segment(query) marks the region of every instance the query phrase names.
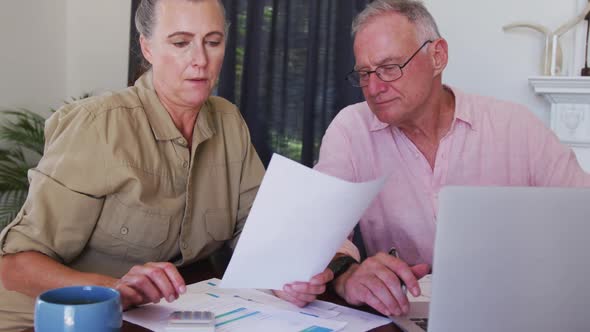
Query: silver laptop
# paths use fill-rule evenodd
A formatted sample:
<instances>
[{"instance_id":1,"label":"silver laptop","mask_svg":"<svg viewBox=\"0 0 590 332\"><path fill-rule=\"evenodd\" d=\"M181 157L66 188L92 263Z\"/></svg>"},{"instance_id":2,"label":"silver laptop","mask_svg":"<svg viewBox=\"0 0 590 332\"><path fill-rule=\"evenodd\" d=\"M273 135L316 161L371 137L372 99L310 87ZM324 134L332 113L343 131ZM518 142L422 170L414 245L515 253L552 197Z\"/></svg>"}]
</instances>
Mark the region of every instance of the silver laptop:
<instances>
[{"instance_id":1,"label":"silver laptop","mask_svg":"<svg viewBox=\"0 0 590 332\"><path fill-rule=\"evenodd\" d=\"M463 331L536 331L590 331L590 204L590 189L519 187L445 187L440 194L432 282L432 300L429 307L423 303L413 307L409 316L394 320L406 331L421 331L426 318L429 332Z\"/></svg>"}]
</instances>

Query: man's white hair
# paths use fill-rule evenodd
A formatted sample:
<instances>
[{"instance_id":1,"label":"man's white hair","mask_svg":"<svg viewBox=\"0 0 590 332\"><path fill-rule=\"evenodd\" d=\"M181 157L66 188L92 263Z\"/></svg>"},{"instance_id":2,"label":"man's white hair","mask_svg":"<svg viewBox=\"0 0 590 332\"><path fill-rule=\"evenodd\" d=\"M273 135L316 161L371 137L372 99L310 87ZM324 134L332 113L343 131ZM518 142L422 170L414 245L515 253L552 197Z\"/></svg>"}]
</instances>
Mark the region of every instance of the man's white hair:
<instances>
[{"instance_id":1,"label":"man's white hair","mask_svg":"<svg viewBox=\"0 0 590 332\"><path fill-rule=\"evenodd\" d=\"M416 26L418 42L421 43L427 40L433 40L441 37L436 23L434 19L420 0L374 0L367 5L364 10L357 15L352 24L352 36L354 40L356 33L367 23L375 17L388 13L395 12L405 17Z\"/></svg>"}]
</instances>

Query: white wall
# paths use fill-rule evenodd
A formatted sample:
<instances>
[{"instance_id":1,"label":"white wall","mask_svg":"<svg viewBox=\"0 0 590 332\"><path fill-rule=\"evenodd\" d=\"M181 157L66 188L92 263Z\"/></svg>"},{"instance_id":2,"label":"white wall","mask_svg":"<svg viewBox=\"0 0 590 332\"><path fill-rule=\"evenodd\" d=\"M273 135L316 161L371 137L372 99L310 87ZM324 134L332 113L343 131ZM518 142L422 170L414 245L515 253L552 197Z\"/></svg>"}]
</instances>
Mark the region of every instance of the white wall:
<instances>
[{"instance_id":1,"label":"white wall","mask_svg":"<svg viewBox=\"0 0 590 332\"><path fill-rule=\"evenodd\" d=\"M1 0L0 5L0 40L2 44L0 55L0 109L10 107L27 107L42 112L49 107L59 106L63 100L87 92L99 93L106 90L116 90L125 86L127 73L130 0ZM473 0L424 0L438 22L442 34L449 42L450 62L444 76L446 82L468 92L495 96L525 104L547 124L549 106L542 98L534 95L527 81L528 77L540 74L541 60L544 44L543 36L531 31L502 32L502 26L511 22L524 20L539 23L554 29L576 14L581 0L497 0L493 1ZM562 38L566 60L572 58L574 32L570 32ZM579 68L566 61L567 72L577 75Z\"/></svg>"},{"instance_id":2,"label":"white wall","mask_svg":"<svg viewBox=\"0 0 590 332\"><path fill-rule=\"evenodd\" d=\"M0 109L16 107L27 107L36 111L45 112L51 106L57 106L64 97L65 77L65 26L65 0L40 1L36 0L2 0L0 6Z\"/></svg>"},{"instance_id":3,"label":"white wall","mask_svg":"<svg viewBox=\"0 0 590 332\"><path fill-rule=\"evenodd\" d=\"M527 80L529 76L540 75L542 58L545 42L541 34L528 30L503 31L502 26L517 21L528 21L542 24L553 30L577 14L579 0L496 0L492 1L474 0L424 0L425 3L437 21L441 33L447 40L449 44L450 61L443 77L444 81L467 92L499 97L526 105L548 125L550 105L541 97L535 95ZM573 53L575 32L569 31L562 38L566 71L570 75L578 75L581 68L573 68ZM584 29L581 25L578 29Z\"/></svg>"},{"instance_id":4,"label":"white wall","mask_svg":"<svg viewBox=\"0 0 590 332\"><path fill-rule=\"evenodd\" d=\"M66 61L67 72L66 79L66 96L78 96L87 92L99 93L106 90L118 90L127 86L130 14L131 8L130 0L66 0L67 8L66 41L67 48Z\"/></svg>"},{"instance_id":5,"label":"white wall","mask_svg":"<svg viewBox=\"0 0 590 332\"><path fill-rule=\"evenodd\" d=\"M19 107L24 107L45 114L50 107L59 107L67 98L78 96L84 92L101 92L107 90L116 90L126 86L128 59L130 0L0 0L0 109Z\"/></svg>"}]
</instances>

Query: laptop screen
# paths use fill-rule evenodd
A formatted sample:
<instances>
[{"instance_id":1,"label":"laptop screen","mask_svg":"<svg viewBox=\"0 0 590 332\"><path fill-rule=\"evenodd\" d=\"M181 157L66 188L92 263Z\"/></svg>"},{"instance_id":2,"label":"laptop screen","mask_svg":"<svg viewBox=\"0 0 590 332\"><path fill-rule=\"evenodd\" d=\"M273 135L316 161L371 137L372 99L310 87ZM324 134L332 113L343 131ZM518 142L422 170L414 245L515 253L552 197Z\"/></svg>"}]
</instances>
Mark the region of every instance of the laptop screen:
<instances>
[{"instance_id":1,"label":"laptop screen","mask_svg":"<svg viewBox=\"0 0 590 332\"><path fill-rule=\"evenodd\" d=\"M498 187L446 187L440 192L433 270L432 298L428 331L589 331L590 327L587 317L590 306L590 287L587 283L590 267L588 248L590 232L590 189Z\"/></svg>"}]
</instances>

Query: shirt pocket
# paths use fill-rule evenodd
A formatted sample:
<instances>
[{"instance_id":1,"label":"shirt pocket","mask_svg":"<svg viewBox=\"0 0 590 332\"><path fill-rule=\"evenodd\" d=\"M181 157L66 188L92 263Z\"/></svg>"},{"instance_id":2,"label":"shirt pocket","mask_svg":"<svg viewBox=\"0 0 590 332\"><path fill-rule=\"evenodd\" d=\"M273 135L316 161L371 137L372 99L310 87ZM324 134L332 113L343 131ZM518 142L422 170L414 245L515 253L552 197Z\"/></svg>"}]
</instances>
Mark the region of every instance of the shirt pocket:
<instances>
[{"instance_id":1,"label":"shirt pocket","mask_svg":"<svg viewBox=\"0 0 590 332\"><path fill-rule=\"evenodd\" d=\"M133 261L143 262L159 260L160 252L159 247L168 239L171 219L171 216L158 213L140 208L130 207L119 201L115 196L107 197L97 228L110 239L100 245L104 251L110 254L117 255L123 255L127 258Z\"/></svg>"},{"instance_id":2,"label":"shirt pocket","mask_svg":"<svg viewBox=\"0 0 590 332\"><path fill-rule=\"evenodd\" d=\"M225 209L210 209L205 212L205 225L207 233L216 241L225 241L231 239L234 231L235 223L232 219L231 213Z\"/></svg>"}]
</instances>

